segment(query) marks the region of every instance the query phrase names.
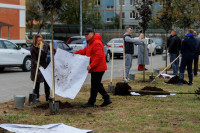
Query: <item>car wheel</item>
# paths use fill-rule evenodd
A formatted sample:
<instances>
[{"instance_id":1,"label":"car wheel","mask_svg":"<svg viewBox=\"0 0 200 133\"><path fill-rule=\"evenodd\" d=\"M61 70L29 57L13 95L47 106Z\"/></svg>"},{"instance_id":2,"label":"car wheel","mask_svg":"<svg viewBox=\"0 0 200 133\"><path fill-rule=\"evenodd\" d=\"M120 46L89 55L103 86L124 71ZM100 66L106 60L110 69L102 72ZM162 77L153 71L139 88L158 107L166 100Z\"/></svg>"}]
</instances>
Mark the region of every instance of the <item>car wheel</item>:
<instances>
[{"instance_id":1,"label":"car wheel","mask_svg":"<svg viewBox=\"0 0 200 133\"><path fill-rule=\"evenodd\" d=\"M106 62L110 62L110 57L111 59L110 53L109 51L106 56Z\"/></svg>"},{"instance_id":2,"label":"car wheel","mask_svg":"<svg viewBox=\"0 0 200 133\"><path fill-rule=\"evenodd\" d=\"M23 45L20 47L25 48L27 47L26 44L21 44Z\"/></svg>"},{"instance_id":3,"label":"car wheel","mask_svg":"<svg viewBox=\"0 0 200 133\"><path fill-rule=\"evenodd\" d=\"M2 72L5 68L6 67L0 67L0 72Z\"/></svg>"},{"instance_id":4,"label":"car wheel","mask_svg":"<svg viewBox=\"0 0 200 133\"><path fill-rule=\"evenodd\" d=\"M30 57L26 57L24 60L22 67L22 69L25 73L26 72L30 71L31 67L31 58Z\"/></svg>"},{"instance_id":5,"label":"car wheel","mask_svg":"<svg viewBox=\"0 0 200 133\"><path fill-rule=\"evenodd\" d=\"M152 54L154 57L156 55L156 51L155 48Z\"/></svg>"}]
</instances>

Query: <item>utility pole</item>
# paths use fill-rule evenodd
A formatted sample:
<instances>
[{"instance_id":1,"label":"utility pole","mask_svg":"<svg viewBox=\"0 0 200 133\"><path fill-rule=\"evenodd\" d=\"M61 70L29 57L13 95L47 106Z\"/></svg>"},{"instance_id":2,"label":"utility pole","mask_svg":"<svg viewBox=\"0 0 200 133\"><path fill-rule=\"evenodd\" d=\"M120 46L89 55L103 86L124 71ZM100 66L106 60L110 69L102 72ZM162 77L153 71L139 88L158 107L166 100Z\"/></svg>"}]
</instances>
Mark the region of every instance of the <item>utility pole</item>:
<instances>
[{"instance_id":1,"label":"utility pole","mask_svg":"<svg viewBox=\"0 0 200 133\"><path fill-rule=\"evenodd\" d=\"M120 0L120 29L122 29L122 1L124 0Z\"/></svg>"},{"instance_id":2,"label":"utility pole","mask_svg":"<svg viewBox=\"0 0 200 133\"><path fill-rule=\"evenodd\" d=\"M82 35L82 0L80 0L80 38Z\"/></svg>"}]
</instances>

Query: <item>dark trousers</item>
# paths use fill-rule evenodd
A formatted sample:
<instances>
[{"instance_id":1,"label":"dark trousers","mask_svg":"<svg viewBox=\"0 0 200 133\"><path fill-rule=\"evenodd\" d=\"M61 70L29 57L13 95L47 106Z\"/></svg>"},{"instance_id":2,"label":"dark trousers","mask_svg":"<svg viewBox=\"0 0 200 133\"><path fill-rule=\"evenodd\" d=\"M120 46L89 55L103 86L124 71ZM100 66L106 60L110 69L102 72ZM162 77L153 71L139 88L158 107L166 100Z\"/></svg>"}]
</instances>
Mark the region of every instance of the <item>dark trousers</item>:
<instances>
[{"instance_id":1,"label":"dark trousers","mask_svg":"<svg viewBox=\"0 0 200 133\"><path fill-rule=\"evenodd\" d=\"M102 77L104 73L104 71L102 72L92 72L91 75L91 88L90 97L88 102L92 104L94 104L96 101L96 99L98 92L101 94L104 100L108 100L109 98L109 96L105 90L102 83L101 84Z\"/></svg>"},{"instance_id":2,"label":"dark trousers","mask_svg":"<svg viewBox=\"0 0 200 133\"><path fill-rule=\"evenodd\" d=\"M194 56L194 75L197 75L198 70L198 66L199 56L200 55L196 54Z\"/></svg>"},{"instance_id":3,"label":"dark trousers","mask_svg":"<svg viewBox=\"0 0 200 133\"><path fill-rule=\"evenodd\" d=\"M193 60L193 58L189 60L188 59L184 59L182 58L181 62L180 71L179 78L179 82L183 82L184 76L184 72L187 65L187 68L189 81L191 84L193 80L192 66Z\"/></svg>"},{"instance_id":4,"label":"dark trousers","mask_svg":"<svg viewBox=\"0 0 200 133\"><path fill-rule=\"evenodd\" d=\"M46 98L47 100L50 96L50 88L46 81L44 79L44 86ZM37 98L39 98L40 94L39 96L40 82L36 82L35 91L34 91L36 95L37 93Z\"/></svg>"}]
</instances>

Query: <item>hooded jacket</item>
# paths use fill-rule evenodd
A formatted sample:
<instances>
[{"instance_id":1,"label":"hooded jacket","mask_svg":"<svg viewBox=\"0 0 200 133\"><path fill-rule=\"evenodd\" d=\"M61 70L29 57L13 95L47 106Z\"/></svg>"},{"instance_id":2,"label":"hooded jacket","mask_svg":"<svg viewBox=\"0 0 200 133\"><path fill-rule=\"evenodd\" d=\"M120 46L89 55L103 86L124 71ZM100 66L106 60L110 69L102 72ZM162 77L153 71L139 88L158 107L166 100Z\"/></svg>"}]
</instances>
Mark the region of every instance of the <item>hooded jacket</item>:
<instances>
[{"instance_id":1,"label":"hooded jacket","mask_svg":"<svg viewBox=\"0 0 200 133\"><path fill-rule=\"evenodd\" d=\"M83 49L77 51L73 54L87 55L85 56L90 57L90 64L91 70L90 68L89 73L94 72L101 72L107 70L107 67L106 60L104 52L104 48L103 44L101 40L101 36L98 34L94 34L94 35L91 40L90 39L87 43L87 46Z\"/></svg>"},{"instance_id":2,"label":"hooded jacket","mask_svg":"<svg viewBox=\"0 0 200 133\"><path fill-rule=\"evenodd\" d=\"M184 59L193 60L195 52L196 52L196 46L197 44L196 39L195 39L193 34L192 33L188 33L185 38L184 38L181 46L181 50L182 58Z\"/></svg>"}]
</instances>

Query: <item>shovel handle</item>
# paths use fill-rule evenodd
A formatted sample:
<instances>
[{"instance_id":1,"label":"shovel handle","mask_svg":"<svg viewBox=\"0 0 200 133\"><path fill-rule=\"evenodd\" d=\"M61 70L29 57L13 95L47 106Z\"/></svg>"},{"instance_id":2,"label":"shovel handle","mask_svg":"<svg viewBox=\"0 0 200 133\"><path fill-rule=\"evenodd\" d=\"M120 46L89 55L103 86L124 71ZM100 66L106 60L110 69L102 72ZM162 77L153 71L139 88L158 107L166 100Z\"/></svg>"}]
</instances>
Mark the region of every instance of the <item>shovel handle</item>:
<instances>
[{"instance_id":1,"label":"shovel handle","mask_svg":"<svg viewBox=\"0 0 200 133\"><path fill-rule=\"evenodd\" d=\"M42 45L43 45L41 41L39 52L37 64L35 76L34 81L33 87L33 91L34 91L36 84L38 72L39 65L40 61L41 53Z\"/></svg>"},{"instance_id":2,"label":"shovel handle","mask_svg":"<svg viewBox=\"0 0 200 133\"><path fill-rule=\"evenodd\" d=\"M114 57L114 42L113 40L112 47L112 54L111 67L111 78L110 82L112 83L113 71L113 65L114 59L113 61Z\"/></svg>"},{"instance_id":3,"label":"shovel handle","mask_svg":"<svg viewBox=\"0 0 200 133\"><path fill-rule=\"evenodd\" d=\"M168 67L176 61L181 55L181 54L171 62L167 67L156 76L156 78L160 76L167 68L168 70Z\"/></svg>"},{"instance_id":4,"label":"shovel handle","mask_svg":"<svg viewBox=\"0 0 200 133\"><path fill-rule=\"evenodd\" d=\"M123 59L124 71L124 81L126 77L125 68L125 44L123 39Z\"/></svg>"}]
</instances>

